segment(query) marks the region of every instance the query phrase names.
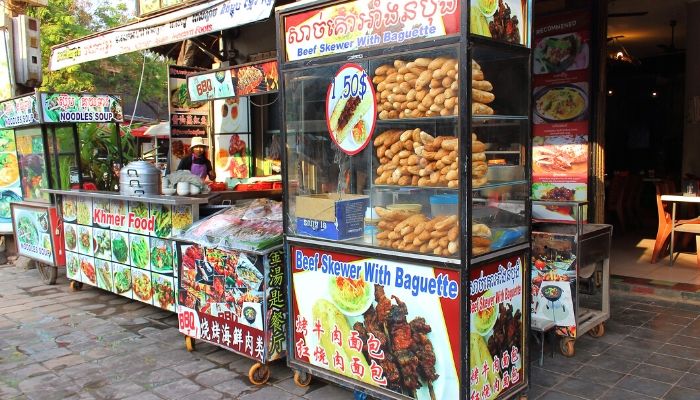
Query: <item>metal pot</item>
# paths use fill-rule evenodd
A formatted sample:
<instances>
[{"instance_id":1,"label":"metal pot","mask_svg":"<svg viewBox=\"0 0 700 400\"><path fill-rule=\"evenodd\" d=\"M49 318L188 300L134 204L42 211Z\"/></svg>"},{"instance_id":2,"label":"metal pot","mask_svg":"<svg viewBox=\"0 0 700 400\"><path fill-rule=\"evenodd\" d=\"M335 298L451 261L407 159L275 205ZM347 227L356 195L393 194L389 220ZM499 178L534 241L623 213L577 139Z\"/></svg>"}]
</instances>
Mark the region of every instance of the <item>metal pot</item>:
<instances>
[{"instance_id":1,"label":"metal pot","mask_svg":"<svg viewBox=\"0 0 700 400\"><path fill-rule=\"evenodd\" d=\"M119 182L120 190L120 194L133 196L156 195L160 195L161 183L161 171L150 163L142 160L138 160L130 163L121 169Z\"/></svg>"}]
</instances>

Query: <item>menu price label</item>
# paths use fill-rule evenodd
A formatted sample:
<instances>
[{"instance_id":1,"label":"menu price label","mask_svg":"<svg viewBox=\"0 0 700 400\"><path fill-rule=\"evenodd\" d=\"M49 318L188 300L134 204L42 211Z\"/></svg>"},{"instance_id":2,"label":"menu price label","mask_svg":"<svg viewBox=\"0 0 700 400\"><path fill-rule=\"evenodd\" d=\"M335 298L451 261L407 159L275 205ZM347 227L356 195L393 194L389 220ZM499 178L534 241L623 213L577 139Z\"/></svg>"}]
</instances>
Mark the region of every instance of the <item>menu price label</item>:
<instances>
[{"instance_id":1,"label":"menu price label","mask_svg":"<svg viewBox=\"0 0 700 400\"><path fill-rule=\"evenodd\" d=\"M342 66L333 79L327 90L326 105L326 122L332 140L343 152L349 155L355 155L364 149L371 139L375 128L377 114L374 87L369 80L368 74L361 65L351 63Z\"/></svg>"}]
</instances>

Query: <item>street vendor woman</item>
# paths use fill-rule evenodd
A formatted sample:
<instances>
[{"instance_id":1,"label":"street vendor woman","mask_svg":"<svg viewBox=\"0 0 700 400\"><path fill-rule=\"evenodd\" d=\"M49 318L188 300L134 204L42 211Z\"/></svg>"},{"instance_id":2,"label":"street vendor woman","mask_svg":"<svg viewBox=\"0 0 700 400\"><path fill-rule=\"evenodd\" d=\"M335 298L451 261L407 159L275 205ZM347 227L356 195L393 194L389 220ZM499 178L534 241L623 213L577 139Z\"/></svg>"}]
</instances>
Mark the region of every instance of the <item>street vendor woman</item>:
<instances>
[{"instance_id":1,"label":"street vendor woman","mask_svg":"<svg viewBox=\"0 0 700 400\"><path fill-rule=\"evenodd\" d=\"M217 178L211 162L206 157L206 150L207 146L201 137L194 137L191 141L191 155L183 158L178 165L177 170L187 170L204 180L208 177L212 182Z\"/></svg>"}]
</instances>

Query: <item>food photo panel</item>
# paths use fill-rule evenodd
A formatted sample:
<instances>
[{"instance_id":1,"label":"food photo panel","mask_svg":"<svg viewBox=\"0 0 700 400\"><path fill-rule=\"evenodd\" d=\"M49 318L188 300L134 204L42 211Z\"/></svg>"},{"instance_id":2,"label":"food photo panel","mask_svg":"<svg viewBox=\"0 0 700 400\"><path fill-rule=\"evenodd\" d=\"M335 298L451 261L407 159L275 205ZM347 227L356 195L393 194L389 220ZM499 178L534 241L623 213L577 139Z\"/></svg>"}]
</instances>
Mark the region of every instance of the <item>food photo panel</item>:
<instances>
[{"instance_id":1,"label":"food photo panel","mask_svg":"<svg viewBox=\"0 0 700 400\"><path fill-rule=\"evenodd\" d=\"M150 237L150 258L151 270L158 273L165 273L172 274L174 262L173 261L173 247L171 241Z\"/></svg>"},{"instance_id":2,"label":"food photo panel","mask_svg":"<svg viewBox=\"0 0 700 400\"><path fill-rule=\"evenodd\" d=\"M129 237L130 248L129 253L130 253L131 265L145 270L150 270L150 258L149 237L135 234L130 234Z\"/></svg>"},{"instance_id":3,"label":"food photo panel","mask_svg":"<svg viewBox=\"0 0 700 400\"><path fill-rule=\"evenodd\" d=\"M175 311L175 289L174 278L164 275L156 273L152 273L151 278L153 290L153 305L171 311Z\"/></svg>"},{"instance_id":4,"label":"food photo panel","mask_svg":"<svg viewBox=\"0 0 700 400\"><path fill-rule=\"evenodd\" d=\"M218 181L224 181L228 178L247 178L251 176L252 161L251 154L251 134L215 134L216 147L214 165Z\"/></svg>"},{"instance_id":5,"label":"food photo panel","mask_svg":"<svg viewBox=\"0 0 700 400\"><path fill-rule=\"evenodd\" d=\"M95 259L89 256L80 256L80 266L82 278L82 282L95 286L97 284L96 280Z\"/></svg>"},{"instance_id":6,"label":"food photo panel","mask_svg":"<svg viewBox=\"0 0 700 400\"><path fill-rule=\"evenodd\" d=\"M131 267L121 264L117 264L112 264L113 274L113 281L114 293L129 298L133 298L132 283L132 278Z\"/></svg>"},{"instance_id":7,"label":"food photo panel","mask_svg":"<svg viewBox=\"0 0 700 400\"><path fill-rule=\"evenodd\" d=\"M127 233L115 231L111 231L111 239L112 257L112 261L123 264L129 264L129 239Z\"/></svg>"},{"instance_id":8,"label":"food photo panel","mask_svg":"<svg viewBox=\"0 0 700 400\"><path fill-rule=\"evenodd\" d=\"M97 286L101 289L109 291L113 291L112 271L111 262L99 259L95 259L95 263L97 280Z\"/></svg>"},{"instance_id":9,"label":"food photo panel","mask_svg":"<svg viewBox=\"0 0 700 400\"><path fill-rule=\"evenodd\" d=\"M247 133L251 131L250 124L250 110L248 97L235 97L231 98L214 100L214 134L229 133Z\"/></svg>"},{"instance_id":10,"label":"food photo panel","mask_svg":"<svg viewBox=\"0 0 700 400\"><path fill-rule=\"evenodd\" d=\"M148 304L153 304L153 289L151 279L151 273L137 268L131 268L133 299L141 301Z\"/></svg>"}]
</instances>

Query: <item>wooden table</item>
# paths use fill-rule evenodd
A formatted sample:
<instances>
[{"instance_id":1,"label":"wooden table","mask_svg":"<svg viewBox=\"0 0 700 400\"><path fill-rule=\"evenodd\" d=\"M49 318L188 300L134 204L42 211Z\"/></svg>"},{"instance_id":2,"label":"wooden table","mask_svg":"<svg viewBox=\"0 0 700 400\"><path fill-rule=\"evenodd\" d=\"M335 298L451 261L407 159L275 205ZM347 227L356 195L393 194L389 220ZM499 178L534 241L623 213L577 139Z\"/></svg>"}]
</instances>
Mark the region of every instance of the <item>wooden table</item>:
<instances>
[{"instance_id":1,"label":"wooden table","mask_svg":"<svg viewBox=\"0 0 700 400\"><path fill-rule=\"evenodd\" d=\"M700 224L677 224L675 216L676 214L676 203L700 203L700 197L694 196L684 196L681 194L676 194L674 195L662 195L661 198L662 201L672 202L672 225L670 243L670 257L671 265L673 265L674 259L673 255L674 241L674 232L678 231L679 232L692 233L696 235L696 248L698 263L700 267Z\"/></svg>"}]
</instances>

